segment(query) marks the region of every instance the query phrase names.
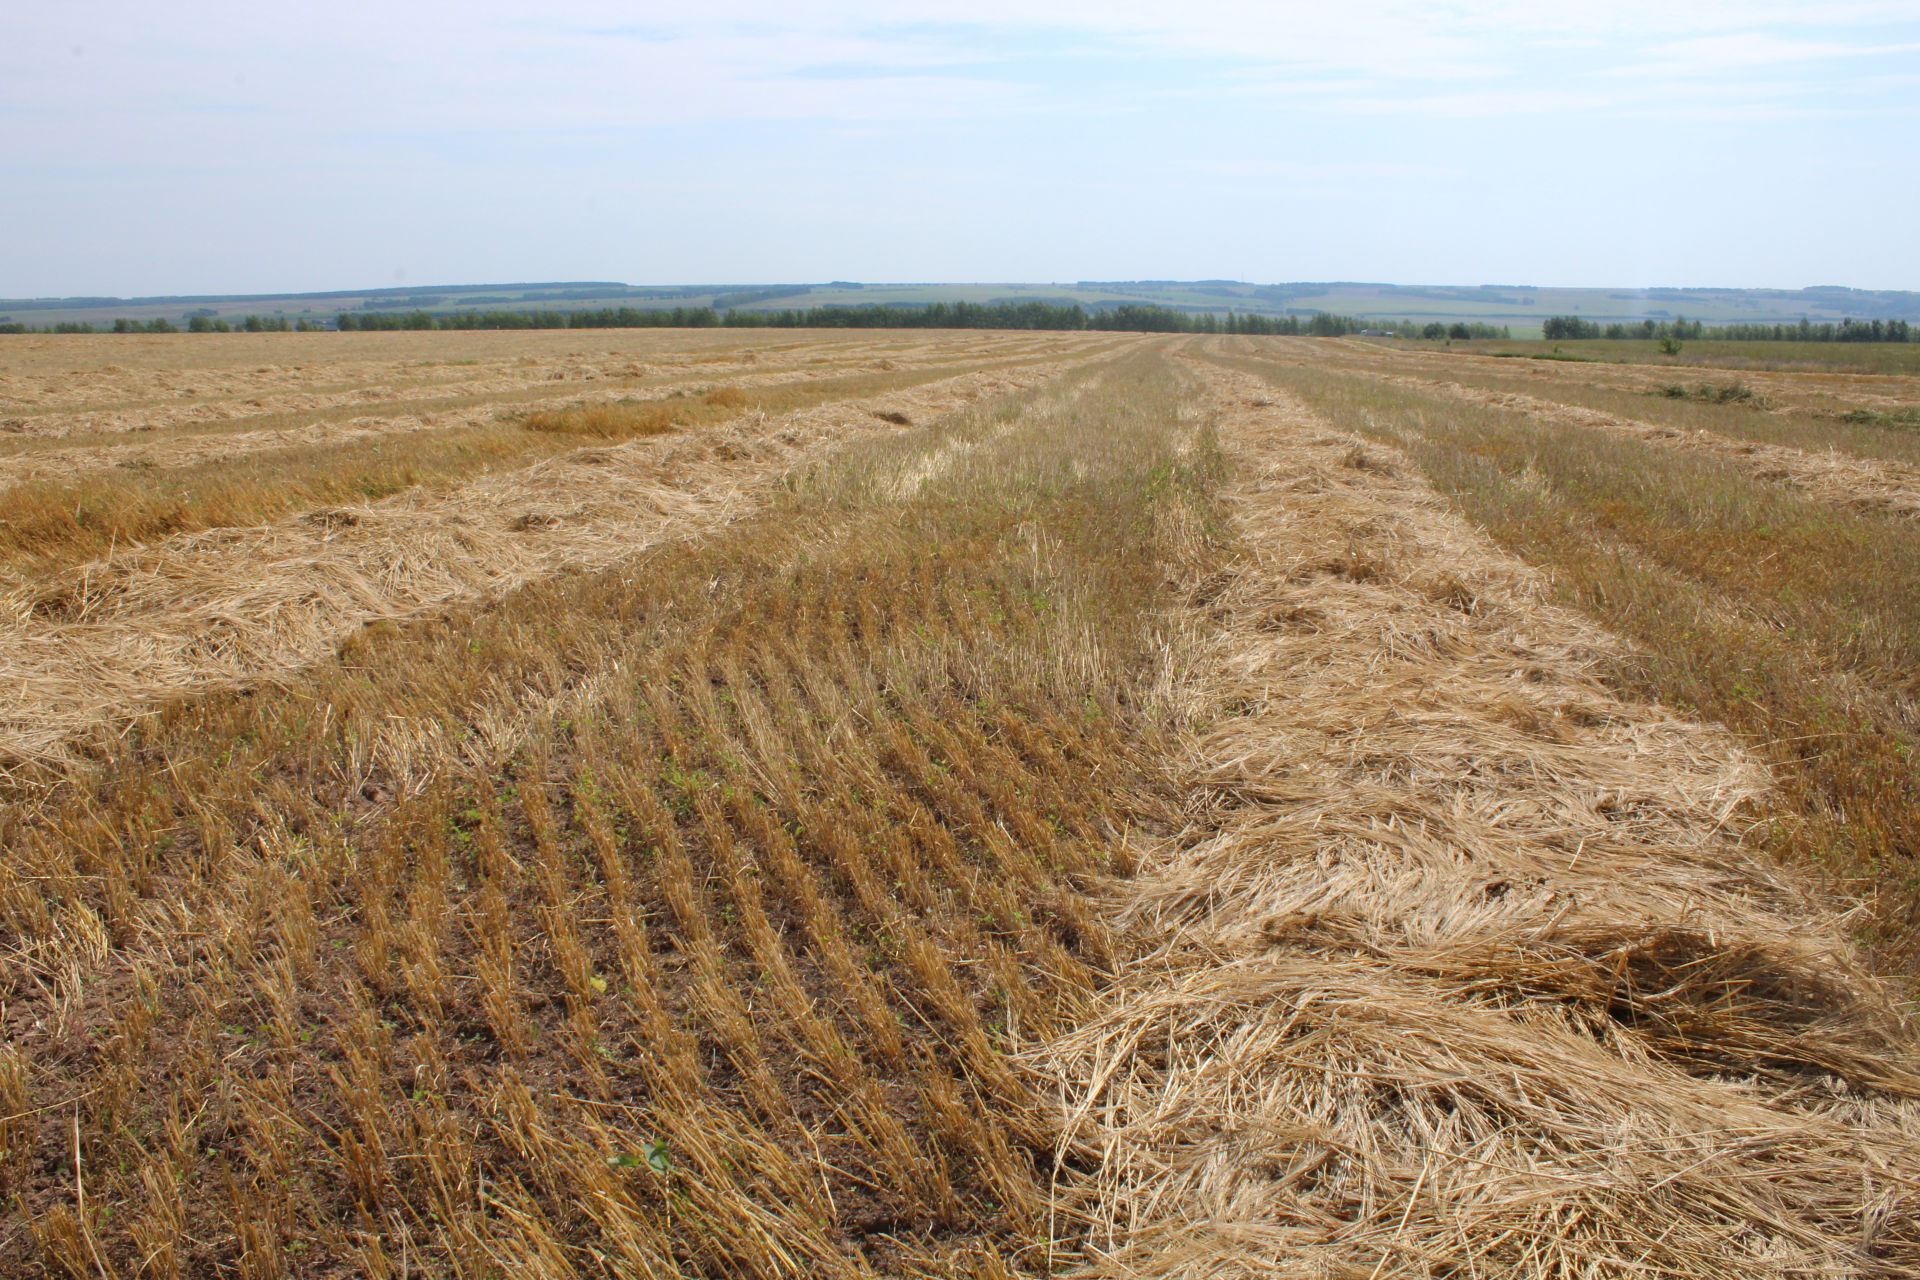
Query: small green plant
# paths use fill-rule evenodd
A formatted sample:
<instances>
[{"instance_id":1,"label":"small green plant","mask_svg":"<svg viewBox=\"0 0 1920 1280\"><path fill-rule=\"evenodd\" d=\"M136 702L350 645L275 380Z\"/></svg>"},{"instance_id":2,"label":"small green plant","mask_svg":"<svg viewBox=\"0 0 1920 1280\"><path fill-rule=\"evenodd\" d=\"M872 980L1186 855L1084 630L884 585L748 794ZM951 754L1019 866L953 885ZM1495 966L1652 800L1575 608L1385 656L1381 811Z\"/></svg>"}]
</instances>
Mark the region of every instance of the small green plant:
<instances>
[{"instance_id":1,"label":"small green plant","mask_svg":"<svg viewBox=\"0 0 1920 1280\"><path fill-rule=\"evenodd\" d=\"M608 1158L608 1165L619 1168L636 1168L644 1166L659 1174L669 1174L673 1167L669 1145L665 1139L655 1139L639 1152L623 1152Z\"/></svg>"}]
</instances>

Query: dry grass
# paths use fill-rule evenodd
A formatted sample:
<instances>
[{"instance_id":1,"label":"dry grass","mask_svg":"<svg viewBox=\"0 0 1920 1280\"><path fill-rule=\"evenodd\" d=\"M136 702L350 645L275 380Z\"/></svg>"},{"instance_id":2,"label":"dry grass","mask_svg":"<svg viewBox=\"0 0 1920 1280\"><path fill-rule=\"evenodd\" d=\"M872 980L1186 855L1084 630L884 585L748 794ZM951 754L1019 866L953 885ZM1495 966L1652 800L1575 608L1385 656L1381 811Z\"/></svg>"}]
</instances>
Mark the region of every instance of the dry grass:
<instances>
[{"instance_id":1,"label":"dry grass","mask_svg":"<svg viewBox=\"0 0 1920 1280\"><path fill-rule=\"evenodd\" d=\"M601 330L597 331L431 332L193 335L29 336L0 345L0 413L40 414L193 401L208 404L290 394L358 393L370 388L415 393L481 381L527 383L599 375L702 369L712 376L723 363L740 366L919 360L931 354L992 354L1037 349L1072 350L1086 340L1080 335L909 332L795 331L779 334L735 330Z\"/></svg>"},{"instance_id":2,"label":"dry grass","mask_svg":"<svg viewBox=\"0 0 1920 1280\"><path fill-rule=\"evenodd\" d=\"M1920 464L1920 433L1901 428L1890 415L1899 409L1848 409L1849 402L1830 397L1805 397L1795 406L1770 408L1766 392L1752 392L1761 400L1743 399L1729 389L1745 384L1664 384L1651 388L1594 386L1567 380L1522 382L1470 376L1463 385L1496 391L1520 390L1555 402L1686 432L1706 432L1732 439L1785 447L1811 453L1836 451L1861 459L1878 459L1911 467ZM1669 396L1669 385L1679 385L1685 395ZM1881 398L1868 403L1897 406L1899 402ZM1848 413L1863 415L1850 422Z\"/></svg>"},{"instance_id":3,"label":"dry grass","mask_svg":"<svg viewBox=\"0 0 1920 1280\"><path fill-rule=\"evenodd\" d=\"M948 407L1050 377L1048 370L1030 368L1011 374L969 374L858 402L841 402L778 417L752 414L694 432L575 450L521 471L496 472L449 491L411 490L379 503L320 511L274 524L206 530L75 567L11 593L0 689L0 752L17 762L57 754L72 732L196 690L269 676L310 661L365 624L498 595L536 577L605 565L660 540L713 530L752 509L782 472L832 444L887 430L869 411L877 402L920 409ZM926 375L902 372L868 377L918 383ZM818 385L795 390L794 397L821 395Z\"/></svg>"},{"instance_id":4,"label":"dry grass","mask_svg":"<svg viewBox=\"0 0 1920 1280\"><path fill-rule=\"evenodd\" d=\"M76 483L26 483L0 490L0 569L17 582L171 536L208 529L254 525L306 508L366 504L412 488L449 486L502 467L521 466L577 446L571 442L536 440L508 424L432 431L249 454L182 467L123 467L97 472Z\"/></svg>"},{"instance_id":5,"label":"dry grass","mask_svg":"<svg viewBox=\"0 0 1920 1280\"><path fill-rule=\"evenodd\" d=\"M526 430L540 433L606 439L628 439L661 434L744 409L751 403L751 395L737 386L712 389L696 397L641 401L622 400L609 403L587 404L529 413L520 422Z\"/></svg>"},{"instance_id":6,"label":"dry grass","mask_svg":"<svg viewBox=\"0 0 1920 1280\"><path fill-rule=\"evenodd\" d=\"M1122 972L1085 1022L1028 1056L1036 1079L1057 1080L1070 1114L1061 1152L1086 1165L1061 1211L1087 1224L1090 1277L1141 1277L1764 1276L1907 1274L1920 1264L1920 1072L1900 1014L1803 887L1740 843L1764 777L1723 735L1612 696L1590 674L1615 647L1606 635L1543 602L1543 582L1444 510L1396 452L1339 432L1248 378L1225 375L1221 441L1241 473L1228 495L1243 550L1196 593L1218 631L1186 691L1210 726L1191 752L1189 828L1144 852L1142 879L1117 901L1149 952Z\"/></svg>"},{"instance_id":7,"label":"dry grass","mask_svg":"<svg viewBox=\"0 0 1920 1280\"><path fill-rule=\"evenodd\" d=\"M138 716L42 707L34 724L65 752L6 777L0 799L0 1195L0 1274L135 1277L1013 1277L1898 1275L1920 1270L1911 1038L1818 895L1747 843L1765 776L1724 734L1616 695L1622 650L1441 506L1403 453L1321 423L1248 381L1166 357L1232 345L1145 339L1100 362L1002 347L1020 365L924 385L925 368L868 369L900 389L633 439L606 439L539 466L259 531L189 535L140 573L74 583L66 617L23 618L2 690L33 655L61 659L59 697L92 698L159 671ZM521 441L583 444L581 436L511 427ZM679 412L742 410L686 396Z\"/></svg>"},{"instance_id":8,"label":"dry grass","mask_svg":"<svg viewBox=\"0 0 1920 1280\"><path fill-rule=\"evenodd\" d=\"M1828 449L1820 452L1805 447L1807 435L1834 435L1851 428L1809 431L1784 424L1769 430L1756 425L1768 416L1753 410L1740 413L1736 421L1715 424L1734 428L1735 435L1699 425L1697 413L1691 426L1681 430L1672 420L1682 416L1668 410L1638 406L1640 417L1595 411L1536 396L1442 384L1436 389L1469 401L1517 409L1552 423L1613 432L1670 449L1718 457L1757 479L1787 485L1819 501L1846 508L1911 516L1920 515L1920 465ZM1761 443L1753 437L1771 435L1794 443ZM1739 402L1715 400L1715 408ZM1410 379L1405 385L1426 385Z\"/></svg>"},{"instance_id":9,"label":"dry grass","mask_svg":"<svg viewBox=\"0 0 1920 1280\"><path fill-rule=\"evenodd\" d=\"M1529 414L1426 397L1399 388L1300 373L1286 379L1324 412L1400 446L1467 515L1516 553L1552 571L1560 597L1635 643L1635 651L1609 663L1619 686L1706 716L1749 736L1778 770L1771 843L1788 862L1817 869L1869 905L1858 929L1892 970L1911 976L1920 964L1920 863L1920 778L1912 765L1920 738L1920 533L1908 520L1835 511L1773 488L1717 458L1688 456L1604 432L1562 427L1547 431Z\"/></svg>"},{"instance_id":10,"label":"dry grass","mask_svg":"<svg viewBox=\"0 0 1920 1280\"><path fill-rule=\"evenodd\" d=\"M759 372L743 385L658 387L654 398L595 398L524 413L517 428L510 419L528 395L551 402L558 393L494 392L442 403L426 416L315 422L309 413L296 425L231 435L223 430L144 438L140 445L94 445L75 441L17 456L15 470L48 477L0 489L0 573L31 577L176 534L257 524L305 508L363 504L416 486L444 487L504 468L525 465L578 447L581 439L627 439L726 420L749 408L778 415L836 399L906 388L973 369L1018 368L1041 362L1022 356L971 362L963 349L947 361L926 360L888 370L843 373L839 362L825 369Z\"/></svg>"},{"instance_id":11,"label":"dry grass","mask_svg":"<svg viewBox=\"0 0 1920 1280\"><path fill-rule=\"evenodd\" d=\"M1382 359L1368 347L1342 349L1337 363L1386 382L1452 396L1464 401L1518 409L1555 424L1611 431L1678 450L1714 455L1741 465L1756 477L1790 486L1828 503L1857 509L1920 514L1920 439L1884 426L1845 422L1828 398L1823 411L1774 412L1769 397L1739 383L1679 389L1682 395L1667 395L1677 384L1639 379L1614 387L1586 385L1575 375L1514 379L1479 371L1483 362L1450 361L1423 367L1417 358ZM1280 348L1296 368L1324 368L1326 363ZM1883 397L1874 398L1875 404L1900 403Z\"/></svg>"},{"instance_id":12,"label":"dry grass","mask_svg":"<svg viewBox=\"0 0 1920 1280\"><path fill-rule=\"evenodd\" d=\"M1862 458L1920 464L1920 439L1908 419L1920 411L1920 378L1825 373L1759 372L1707 380L1677 379L1675 368L1660 364L1600 364L1516 361L1382 349L1372 344L1342 344L1339 361L1378 372L1496 392L1519 393L1689 432L1704 430L1740 440L1817 452L1836 450ZM1302 363L1326 365L1325 358Z\"/></svg>"},{"instance_id":13,"label":"dry grass","mask_svg":"<svg viewBox=\"0 0 1920 1280\"><path fill-rule=\"evenodd\" d=\"M1682 369L1696 368L1762 371L1850 372L1885 375L1912 375L1920 372L1920 343L1883 343L1686 341L1677 357L1664 354L1656 341L1620 340L1531 341L1482 340L1454 345L1451 349L1489 355L1546 356L1555 352L1609 362L1640 363ZM1393 348L1421 349L1413 344L1394 343Z\"/></svg>"},{"instance_id":14,"label":"dry grass","mask_svg":"<svg viewBox=\"0 0 1920 1280\"><path fill-rule=\"evenodd\" d=\"M358 343L356 334L282 335L297 340L256 366L235 365L225 335L200 335L183 345L162 338L153 360L141 360L142 338L120 348L90 346L85 338L57 341L49 354L71 356L78 367L50 369L31 358L41 339L28 339L25 363L19 346L0 347L0 456L64 441L140 443L139 437L206 433L245 434L294 428L317 421L367 415L442 414L486 404L539 403L598 386L663 393L690 384L762 382L895 371L931 363L1057 358L1112 344L1113 335L968 333L797 335L792 342L701 341L696 334L609 330L604 335L527 334L521 344L481 341L511 335L411 334L444 341ZM125 362L97 363L118 354Z\"/></svg>"},{"instance_id":15,"label":"dry grass","mask_svg":"<svg viewBox=\"0 0 1920 1280\"><path fill-rule=\"evenodd\" d=\"M17 1227L0 1245L0 1270L166 1274L993 1275L1045 1263L1052 1116L1005 1056L1074 1019L1115 950L1084 893L1109 866L1119 823L1156 809L1150 693L1162 667L1163 577L1202 528L1209 465L1164 368L1137 365L953 416L915 405L912 432L889 432L794 482L775 511L722 536L541 584L453 620L370 632L286 686L192 700L94 742L95 761L21 791L1 818L13 1057L5 1071Z\"/></svg>"}]
</instances>

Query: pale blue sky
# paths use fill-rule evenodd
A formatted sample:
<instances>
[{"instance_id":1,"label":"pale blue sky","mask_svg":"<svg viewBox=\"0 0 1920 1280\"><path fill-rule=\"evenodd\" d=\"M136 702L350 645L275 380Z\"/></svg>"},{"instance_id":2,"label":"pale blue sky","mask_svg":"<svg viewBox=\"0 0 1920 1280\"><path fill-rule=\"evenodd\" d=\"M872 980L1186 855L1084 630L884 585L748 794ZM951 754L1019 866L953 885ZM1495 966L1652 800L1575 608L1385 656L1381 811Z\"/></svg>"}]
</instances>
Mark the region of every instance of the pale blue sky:
<instances>
[{"instance_id":1,"label":"pale blue sky","mask_svg":"<svg viewBox=\"0 0 1920 1280\"><path fill-rule=\"evenodd\" d=\"M829 0L825 3L436 0L300 4L5 0L0 10L0 296L228 292L570 278L662 282L1151 278L1640 285L1920 287L1920 1L1468 0L1336 4L1290 0Z\"/></svg>"}]
</instances>

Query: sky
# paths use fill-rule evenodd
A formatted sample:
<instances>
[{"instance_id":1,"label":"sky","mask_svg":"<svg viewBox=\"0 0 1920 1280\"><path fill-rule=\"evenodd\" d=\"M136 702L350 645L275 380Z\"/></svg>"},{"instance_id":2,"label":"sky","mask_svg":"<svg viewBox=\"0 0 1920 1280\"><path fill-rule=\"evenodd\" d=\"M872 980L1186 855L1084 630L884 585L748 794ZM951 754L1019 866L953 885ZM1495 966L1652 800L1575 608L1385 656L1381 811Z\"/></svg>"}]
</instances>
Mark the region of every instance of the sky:
<instances>
[{"instance_id":1,"label":"sky","mask_svg":"<svg viewBox=\"0 0 1920 1280\"><path fill-rule=\"evenodd\" d=\"M192 294L543 280L685 283L1134 279L1361 280L1404 283L1920 287L1920 0L1352 0L655 0L335 0L313 3L0 0L0 296Z\"/></svg>"}]
</instances>

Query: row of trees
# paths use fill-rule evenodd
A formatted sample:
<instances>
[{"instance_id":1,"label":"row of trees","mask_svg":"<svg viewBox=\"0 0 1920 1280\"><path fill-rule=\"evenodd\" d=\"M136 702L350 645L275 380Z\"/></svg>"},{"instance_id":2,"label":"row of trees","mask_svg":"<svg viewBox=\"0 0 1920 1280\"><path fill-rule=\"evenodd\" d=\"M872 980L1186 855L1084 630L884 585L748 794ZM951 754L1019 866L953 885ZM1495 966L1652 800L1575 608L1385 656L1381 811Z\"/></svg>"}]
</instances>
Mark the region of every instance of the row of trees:
<instances>
[{"instance_id":1,"label":"row of trees","mask_svg":"<svg viewBox=\"0 0 1920 1280\"><path fill-rule=\"evenodd\" d=\"M1575 316L1554 316L1543 322L1543 336L1549 340L1598 339L1776 341L1904 342L1920 339L1920 332L1906 320L1844 320L1838 324L1813 322L1803 317L1797 324L1735 324L1711 327L1681 317L1661 323L1650 319L1631 324L1616 323L1604 325Z\"/></svg>"},{"instance_id":2,"label":"row of trees","mask_svg":"<svg viewBox=\"0 0 1920 1280\"><path fill-rule=\"evenodd\" d=\"M1616 323L1605 326L1576 316L1553 316L1543 322L1543 337L1548 340L1604 339L1677 340L1693 340L1703 337L1704 327L1700 322L1678 317L1671 321L1655 321L1650 319L1631 324Z\"/></svg>"},{"instance_id":3,"label":"row of trees","mask_svg":"<svg viewBox=\"0 0 1920 1280\"><path fill-rule=\"evenodd\" d=\"M765 311L725 310L702 307L521 311L412 312L339 315L337 327L347 330L573 329L671 327L832 328L934 328L1030 330L1102 330L1148 332L1336 336L1363 332L1367 322L1328 313L1286 316L1239 313L1190 312L1152 305L1127 305L1089 310L1076 304L956 302L906 306L837 306Z\"/></svg>"},{"instance_id":4,"label":"row of trees","mask_svg":"<svg viewBox=\"0 0 1920 1280\"><path fill-rule=\"evenodd\" d=\"M939 328L1017 330L1078 330L1292 336L1339 336L1366 333L1435 340L1511 337L1511 330L1482 323L1367 320L1325 312L1287 315L1191 310L1144 304L1086 308L1077 303L1015 302L865 305L755 311L699 307L433 311L342 312L330 326L345 331L753 327L758 328ZM198 313L188 317L187 332L306 331L328 327L322 322L250 315L237 322ZM60 323L41 331L22 324L0 324L0 332L117 333L174 333L181 328L166 318L143 321L122 318L106 330L87 323Z\"/></svg>"},{"instance_id":5,"label":"row of trees","mask_svg":"<svg viewBox=\"0 0 1920 1280\"><path fill-rule=\"evenodd\" d=\"M105 326L84 322L59 322L41 329L17 322L0 323L0 334L23 334L35 332L70 334L114 333L119 334L165 334L182 332L181 327L169 319L161 317L143 321L122 317ZM188 332L224 332L314 331L323 327L303 318L293 322L282 316L264 317L252 314L235 321L193 314L185 327Z\"/></svg>"},{"instance_id":6,"label":"row of trees","mask_svg":"<svg viewBox=\"0 0 1920 1280\"><path fill-rule=\"evenodd\" d=\"M303 318L293 322L282 316L266 317L250 314L237 322L230 322L224 319L201 316L192 317L187 328L192 332L270 332L311 331L320 327Z\"/></svg>"},{"instance_id":7,"label":"row of trees","mask_svg":"<svg viewBox=\"0 0 1920 1280\"><path fill-rule=\"evenodd\" d=\"M1451 324L1432 322L1417 326L1412 321L1388 322L1384 331L1400 337L1416 337L1427 340L1456 339L1511 338L1511 329L1478 322L1455 322Z\"/></svg>"},{"instance_id":8,"label":"row of trees","mask_svg":"<svg viewBox=\"0 0 1920 1280\"><path fill-rule=\"evenodd\" d=\"M1707 330L1708 337L1741 341L1910 342L1920 340L1920 329L1903 319L1860 321L1846 319L1837 325L1829 323L1815 324L1803 319L1796 325L1737 324L1717 327Z\"/></svg>"},{"instance_id":9,"label":"row of trees","mask_svg":"<svg viewBox=\"0 0 1920 1280\"><path fill-rule=\"evenodd\" d=\"M1086 309L1078 303L1027 302L841 306L771 311L724 310L711 307L634 308L628 307L581 310L477 310L437 313L422 309L399 312L351 312L338 314L333 326L344 331L752 327L757 328L925 328L1118 331L1250 335L1337 336L1365 333L1430 340L1511 338L1511 329L1478 322L1368 321L1326 312L1277 316L1257 313L1192 311L1143 303ZM1544 321L1543 337L1553 341L1587 339L1890 342L1920 341L1920 328L1900 319L1827 323L1706 325L1686 318L1605 324L1575 316L1553 316ZM41 329L19 322L0 322L0 333L177 333L181 328L170 319L117 319L105 328L82 322L60 322ZM188 318L188 332L312 331L328 327L323 322L253 315L234 321L198 313Z\"/></svg>"}]
</instances>

